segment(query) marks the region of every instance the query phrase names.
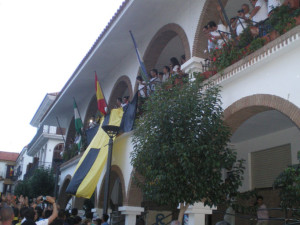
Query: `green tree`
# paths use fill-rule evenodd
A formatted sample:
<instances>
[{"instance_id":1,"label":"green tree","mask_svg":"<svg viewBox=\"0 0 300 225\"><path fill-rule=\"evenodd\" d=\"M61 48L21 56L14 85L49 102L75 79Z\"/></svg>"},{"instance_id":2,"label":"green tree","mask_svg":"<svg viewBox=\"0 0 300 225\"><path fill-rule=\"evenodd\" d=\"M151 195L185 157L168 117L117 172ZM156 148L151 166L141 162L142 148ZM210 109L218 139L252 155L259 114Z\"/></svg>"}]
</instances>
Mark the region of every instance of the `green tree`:
<instances>
[{"instance_id":1,"label":"green tree","mask_svg":"<svg viewBox=\"0 0 300 225\"><path fill-rule=\"evenodd\" d=\"M138 173L143 176L143 181L136 179L137 183L143 191L146 197L153 200L162 205L170 205L176 208L180 203L193 204L202 200L205 205L213 206L223 203L230 194L235 194L242 181L243 167L243 160L238 160L235 151L228 147L231 135L230 130L223 121L223 111L221 104L220 87L210 85L204 86L200 79L193 82L185 82L181 85L174 86L170 89L167 84L151 95L144 105L144 114L138 119L133 136L134 149L131 155L131 163ZM229 172L226 180L222 178L222 173L226 168ZM179 218L181 220L186 207L181 207Z\"/></svg>"},{"instance_id":2,"label":"green tree","mask_svg":"<svg viewBox=\"0 0 300 225\"><path fill-rule=\"evenodd\" d=\"M291 166L285 169L276 179L274 183L275 188L280 190L281 207L285 209L292 208L299 208L300 206L300 166L298 165L294 165L296 166ZM300 216L300 214L298 211L298 216Z\"/></svg>"},{"instance_id":3,"label":"green tree","mask_svg":"<svg viewBox=\"0 0 300 225\"><path fill-rule=\"evenodd\" d=\"M36 196L44 195L44 196L48 195L52 196L53 194L54 187L55 183L54 175L52 171L52 170L44 168L39 168L34 171L34 172L32 176L28 179L23 181L16 186L15 191L15 195L19 195L28 196L29 198L38 197Z\"/></svg>"}]
</instances>

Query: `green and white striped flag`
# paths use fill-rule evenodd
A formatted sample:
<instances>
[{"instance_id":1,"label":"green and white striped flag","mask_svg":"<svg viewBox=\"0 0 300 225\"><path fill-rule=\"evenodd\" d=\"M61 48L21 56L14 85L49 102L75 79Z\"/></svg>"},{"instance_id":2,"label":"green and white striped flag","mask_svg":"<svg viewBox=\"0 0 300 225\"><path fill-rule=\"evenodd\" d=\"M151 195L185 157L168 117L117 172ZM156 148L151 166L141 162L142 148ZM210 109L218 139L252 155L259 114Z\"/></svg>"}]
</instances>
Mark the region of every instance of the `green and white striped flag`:
<instances>
[{"instance_id":1,"label":"green and white striped flag","mask_svg":"<svg viewBox=\"0 0 300 225\"><path fill-rule=\"evenodd\" d=\"M78 146L78 147L79 152L81 147L82 141L82 132L83 124L79 114L78 108L76 102L74 98L74 116L75 124L75 128L77 135L75 141L75 142Z\"/></svg>"}]
</instances>

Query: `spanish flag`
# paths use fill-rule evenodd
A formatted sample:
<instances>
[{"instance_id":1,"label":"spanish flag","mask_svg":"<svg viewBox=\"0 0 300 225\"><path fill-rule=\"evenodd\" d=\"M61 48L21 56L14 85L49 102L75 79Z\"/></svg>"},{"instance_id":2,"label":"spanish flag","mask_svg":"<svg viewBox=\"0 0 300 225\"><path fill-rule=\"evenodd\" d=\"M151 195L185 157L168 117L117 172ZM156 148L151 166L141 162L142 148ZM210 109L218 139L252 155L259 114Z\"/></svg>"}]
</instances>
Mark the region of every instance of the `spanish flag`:
<instances>
[{"instance_id":1,"label":"spanish flag","mask_svg":"<svg viewBox=\"0 0 300 225\"><path fill-rule=\"evenodd\" d=\"M98 81L96 71L95 73L95 83L96 93L98 109L103 116L106 115L107 111L107 105L103 94L99 83Z\"/></svg>"},{"instance_id":2,"label":"spanish flag","mask_svg":"<svg viewBox=\"0 0 300 225\"><path fill-rule=\"evenodd\" d=\"M70 182L67 188L66 192L71 194L76 195L76 197L90 198L94 192L104 167L106 164L108 153L108 147L109 137L102 128L102 125L106 123L107 124L116 126L120 126L123 116L123 108L119 108L115 109L112 109L110 113L104 118L102 117L98 132L97 133L88 147L81 158L75 170L73 177Z\"/></svg>"}]
</instances>

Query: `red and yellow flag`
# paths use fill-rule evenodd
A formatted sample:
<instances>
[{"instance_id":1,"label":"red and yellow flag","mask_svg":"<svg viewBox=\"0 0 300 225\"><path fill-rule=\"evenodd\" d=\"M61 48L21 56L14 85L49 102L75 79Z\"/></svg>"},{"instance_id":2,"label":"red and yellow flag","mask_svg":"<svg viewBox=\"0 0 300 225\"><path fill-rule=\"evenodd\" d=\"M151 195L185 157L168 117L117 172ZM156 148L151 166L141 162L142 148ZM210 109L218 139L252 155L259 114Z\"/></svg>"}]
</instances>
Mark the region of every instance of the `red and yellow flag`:
<instances>
[{"instance_id":1,"label":"red and yellow flag","mask_svg":"<svg viewBox=\"0 0 300 225\"><path fill-rule=\"evenodd\" d=\"M95 74L95 83L96 93L98 109L103 116L107 114L107 105L101 89L100 85L98 81L96 71Z\"/></svg>"}]
</instances>

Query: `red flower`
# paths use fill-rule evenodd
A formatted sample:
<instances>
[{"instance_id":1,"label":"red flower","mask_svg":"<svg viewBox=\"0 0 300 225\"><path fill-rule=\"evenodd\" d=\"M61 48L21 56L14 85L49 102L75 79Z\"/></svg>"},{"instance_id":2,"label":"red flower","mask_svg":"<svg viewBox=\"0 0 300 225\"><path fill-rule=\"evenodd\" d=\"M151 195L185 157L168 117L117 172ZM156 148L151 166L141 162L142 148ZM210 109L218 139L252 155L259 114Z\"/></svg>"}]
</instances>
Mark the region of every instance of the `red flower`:
<instances>
[{"instance_id":1,"label":"red flower","mask_svg":"<svg viewBox=\"0 0 300 225\"><path fill-rule=\"evenodd\" d=\"M215 57L213 57L213 61L215 62L217 58Z\"/></svg>"}]
</instances>

